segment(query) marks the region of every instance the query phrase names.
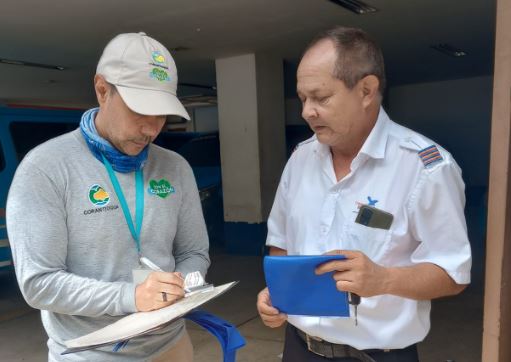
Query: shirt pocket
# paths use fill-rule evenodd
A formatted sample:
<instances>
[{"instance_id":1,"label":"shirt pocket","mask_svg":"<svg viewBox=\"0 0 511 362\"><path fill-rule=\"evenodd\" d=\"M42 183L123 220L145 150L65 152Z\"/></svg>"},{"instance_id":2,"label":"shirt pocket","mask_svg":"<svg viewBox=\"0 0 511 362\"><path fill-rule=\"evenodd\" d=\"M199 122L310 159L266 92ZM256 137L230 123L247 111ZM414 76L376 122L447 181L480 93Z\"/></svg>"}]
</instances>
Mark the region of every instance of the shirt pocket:
<instances>
[{"instance_id":1,"label":"shirt pocket","mask_svg":"<svg viewBox=\"0 0 511 362\"><path fill-rule=\"evenodd\" d=\"M342 248L348 250L357 250L362 252L374 262L381 261L386 254L390 246L391 234L390 230L384 230L384 229L368 227L354 222L344 224L343 235L341 241Z\"/></svg>"}]
</instances>

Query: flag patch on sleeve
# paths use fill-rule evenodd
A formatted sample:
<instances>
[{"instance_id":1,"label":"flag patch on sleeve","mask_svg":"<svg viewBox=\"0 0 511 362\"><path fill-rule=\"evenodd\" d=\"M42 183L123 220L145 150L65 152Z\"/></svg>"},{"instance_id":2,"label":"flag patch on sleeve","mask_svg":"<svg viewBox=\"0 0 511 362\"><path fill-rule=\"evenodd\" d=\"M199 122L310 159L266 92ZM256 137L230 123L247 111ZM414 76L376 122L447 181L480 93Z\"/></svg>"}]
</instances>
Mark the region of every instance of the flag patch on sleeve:
<instances>
[{"instance_id":1,"label":"flag patch on sleeve","mask_svg":"<svg viewBox=\"0 0 511 362\"><path fill-rule=\"evenodd\" d=\"M438 162L444 161L436 145L432 145L418 152L419 156L421 159L425 167L428 167Z\"/></svg>"}]
</instances>

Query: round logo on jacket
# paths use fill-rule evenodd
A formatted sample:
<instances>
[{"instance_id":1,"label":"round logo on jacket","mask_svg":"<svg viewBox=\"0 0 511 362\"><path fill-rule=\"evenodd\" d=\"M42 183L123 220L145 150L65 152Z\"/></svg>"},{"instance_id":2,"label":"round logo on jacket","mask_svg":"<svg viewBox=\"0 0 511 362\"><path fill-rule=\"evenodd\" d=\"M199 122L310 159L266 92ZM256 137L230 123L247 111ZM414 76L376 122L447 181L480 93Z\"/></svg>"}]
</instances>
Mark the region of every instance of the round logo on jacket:
<instances>
[{"instance_id":1,"label":"round logo on jacket","mask_svg":"<svg viewBox=\"0 0 511 362\"><path fill-rule=\"evenodd\" d=\"M108 204L110 200L109 194L99 185L97 184L93 184L89 189L88 197L91 203L96 206L104 206Z\"/></svg>"}]
</instances>

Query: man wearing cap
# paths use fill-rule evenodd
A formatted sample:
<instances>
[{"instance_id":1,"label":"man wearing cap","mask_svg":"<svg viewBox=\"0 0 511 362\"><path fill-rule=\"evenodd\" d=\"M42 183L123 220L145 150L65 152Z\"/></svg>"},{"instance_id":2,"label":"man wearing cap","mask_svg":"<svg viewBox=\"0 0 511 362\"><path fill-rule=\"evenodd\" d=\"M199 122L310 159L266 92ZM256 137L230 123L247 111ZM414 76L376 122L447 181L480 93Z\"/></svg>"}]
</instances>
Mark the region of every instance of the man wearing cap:
<instances>
[{"instance_id":1,"label":"man wearing cap","mask_svg":"<svg viewBox=\"0 0 511 362\"><path fill-rule=\"evenodd\" d=\"M273 328L287 322L283 362L347 361L382 361L409 362L418 361L417 343L423 340L429 331L431 299L460 293L470 281L471 254L464 214L464 185L459 168L449 152L425 137L392 121L381 106L385 85L384 65L381 50L366 33L358 29L336 27L318 36L305 51L297 70L297 92L303 106L302 115L316 135L301 143L290 158L283 173L268 222L267 244L272 255L301 255L342 254L346 259L327 262L315 268L317 274L331 273L338 290L362 296L357 310L352 307L350 318L285 315L272 305L271 292L266 289L259 293L257 306L264 323Z\"/></svg>"},{"instance_id":2,"label":"man wearing cap","mask_svg":"<svg viewBox=\"0 0 511 362\"><path fill-rule=\"evenodd\" d=\"M176 96L177 72L174 60L163 45L143 33L119 34L106 46L97 67L94 83L99 108L90 109L83 114L79 129L46 142L30 152L17 169L9 194L7 205L7 225L18 281L24 297L31 306L41 310L43 324L48 335L49 361L192 361L193 351L183 321L179 320L160 330L131 340L123 349L113 353L112 346L62 356L65 341L87 334L112 323L129 313L160 309L183 297L183 276L198 270L204 276L209 265L208 240L197 188L191 168L184 159L175 153L151 144L164 125L167 114L190 118ZM164 272L144 272L147 277L136 284L132 277L140 269L140 257L147 258Z\"/></svg>"}]
</instances>

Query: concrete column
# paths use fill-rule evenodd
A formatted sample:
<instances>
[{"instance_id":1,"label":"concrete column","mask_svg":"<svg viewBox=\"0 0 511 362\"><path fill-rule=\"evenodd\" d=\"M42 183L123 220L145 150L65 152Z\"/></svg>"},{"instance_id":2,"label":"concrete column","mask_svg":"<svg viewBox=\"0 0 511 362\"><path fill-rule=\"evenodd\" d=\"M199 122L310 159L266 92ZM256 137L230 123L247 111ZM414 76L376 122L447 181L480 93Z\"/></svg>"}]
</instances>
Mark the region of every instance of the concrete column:
<instances>
[{"instance_id":1,"label":"concrete column","mask_svg":"<svg viewBox=\"0 0 511 362\"><path fill-rule=\"evenodd\" d=\"M217 86L223 192L224 202L224 215L226 223L225 236L229 251L252 254L260 252L266 233L265 222L271 209L275 192L285 163L285 128L283 66L282 59L268 54L247 54L216 60Z\"/></svg>"},{"instance_id":2,"label":"concrete column","mask_svg":"<svg viewBox=\"0 0 511 362\"><path fill-rule=\"evenodd\" d=\"M488 217L486 262L483 337L482 361L506 362L511 361L511 302L511 161L510 155L511 133L511 24L510 20L511 8L511 0L497 0L496 39L495 56L491 144Z\"/></svg>"}]
</instances>

